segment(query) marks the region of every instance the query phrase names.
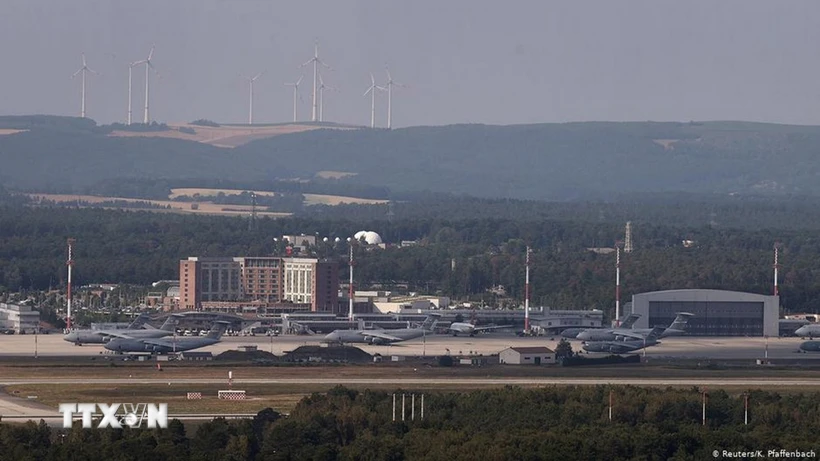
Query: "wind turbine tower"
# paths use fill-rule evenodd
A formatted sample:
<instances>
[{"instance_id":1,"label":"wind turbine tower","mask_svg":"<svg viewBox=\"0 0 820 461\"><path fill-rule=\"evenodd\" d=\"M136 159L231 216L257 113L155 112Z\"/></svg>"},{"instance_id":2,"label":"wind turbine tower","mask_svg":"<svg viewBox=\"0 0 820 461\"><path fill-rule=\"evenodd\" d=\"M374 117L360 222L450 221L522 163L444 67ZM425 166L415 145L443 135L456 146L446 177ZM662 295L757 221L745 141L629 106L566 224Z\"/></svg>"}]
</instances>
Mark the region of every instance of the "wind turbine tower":
<instances>
[{"instance_id":1,"label":"wind turbine tower","mask_svg":"<svg viewBox=\"0 0 820 461\"><path fill-rule=\"evenodd\" d=\"M94 74L99 75L99 73L91 69L87 66L86 59L84 53L82 53L82 67L73 74L72 78L76 77L78 74L82 73L81 79L82 81L81 104L81 117L86 119L86 73L90 72Z\"/></svg>"},{"instance_id":2,"label":"wind turbine tower","mask_svg":"<svg viewBox=\"0 0 820 461\"><path fill-rule=\"evenodd\" d=\"M132 74L133 68L145 62L143 61L137 61L129 63L128 80L128 104L127 121L127 125L131 125L132 121Z\"/></svg>"},{"instance_id":3,"label":"wind turbine tower","mask_svg":"<svg viewBox=\"0 0 820 461\"><path fill-rule=\"evenodd\" d=\"M298 88L303 78L302 74L299 79L294 83L285 83L286 86L291 86L294 88L293 97L293 122L297 122L298 119L297 114L298 101L299 97L298 92Z\"/></svg>"},{"instance_id":4,"label":"wind turbine tower","mask_svg":"<svg viewBox=\"0 0 820 461\"><path fill-rule=\"evenodd\" d=\"M386 86L388 95L387 122L387 128L392 130L392 90L394 86L401 87L406 87L406 85L394 82L390 73L388 66L384 66L386 71L388 79Z\"/></svg>"},{"instance_id":5,"label":"wind turbine tower","mask_svg":"<svg viewBox=\"0 0 820 461\"><path fill-rule=\"evenodd\" d=\"M374 76L371 72L371 85L364 94L366 97L370 92L371 96L371 123L370 127L375 129L375 118L376 96L376 91L386 91L386 88L376 85Z\"/></svg>"},{"instance_id":6,"label":"wind turbine tower","mask_svg":"<svg viewBox=\"0 0 820 461\"><path fill-rule=\"evenodd\" d=\"M246 79L249 81L249 119L248 124L251 125L253 124L253 83L260 77L264 74L264 71L258 74L254 77Z\"/></svg>"},{"instance_id":7,"label":"wind turbine tower","mask_svg":"<svg viewBox=\"0 0 820 461\"><path fill-rule=\"evenodd\" d=\"M319 119L318 119L321 123L323 120L323 114L324 98L323 94L325 89L332 91L338 91L338 89L329 85L325 85L321 74L319 74Z\"/></svg>"},{"instance_id":8,"label":"wind turbine tower","mask_svg":"<svg viewBox=\"0 0 820 461\"><path fill-rule=\"evenodd\" d=\"M153 45L146 60L140 62L145 64L145 97L144 116L143 123L147 125L150 121L149 112L149 80L150 70L154 70L157 75L159 75L151 62L151 59L154 51L154 47Z\"/></svg>"},{"instance_id":9,"label":"wind turbine tower","mask_svg":"<svg viewBox=\"0 0 820 461\"><path fill-rule=\"evenodd\" d=\"M312 114L311 121L317 121L317 106L318 74L318 65L320 64L331 70L331 67L319 59L318 49L319 49L318 41L315 41L314 57L301 65L300 68L312 63L313 65L313 83L312 106Z\"/></svg>"}]
</instances>

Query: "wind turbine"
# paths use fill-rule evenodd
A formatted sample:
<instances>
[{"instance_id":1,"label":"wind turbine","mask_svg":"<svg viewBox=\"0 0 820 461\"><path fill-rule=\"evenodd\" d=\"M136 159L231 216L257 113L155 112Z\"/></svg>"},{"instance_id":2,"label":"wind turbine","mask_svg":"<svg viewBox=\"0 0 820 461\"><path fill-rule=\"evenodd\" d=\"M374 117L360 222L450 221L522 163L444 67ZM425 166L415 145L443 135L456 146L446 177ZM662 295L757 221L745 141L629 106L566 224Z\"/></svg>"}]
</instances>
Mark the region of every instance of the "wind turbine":
<instances>
[{"instance_id":1,"label":"wind turbine","mask_svg":"<svg viewBox=\"0 0 820 461\"><path fill-rule=\"evenodd\" d=\"M386 88L376 85L374 75L370 72L371 80L371 85L364 94L365 97L369 92L371 95L371 128L375 128L375 110L376 92L377 90L384 91L386 90Z\"/></svg>"},{"instance_id":2,"label":"wind turbine","mask_svg":"<svg viewBox=\"0 0 820 461\"><path fill-rule=\"evenodd\" d=\"M133 68L144 63L146 61L137 61L129 63L128 82L128 104L127 121L127 125L131 125L132 121L132 72Z\"/></svg>"},{"instance_id":3,"label":"wind turbine","mask_svg":"<svg viewBox=\"0 0 820 461\"><path fill-rule=\"evenodd\" d=\"M297 123L297 100L299 97L298 92L298 88L303 78L302 74L299 79L294 83L285 83L286 86L291 86L294 88L293 97L293 121Z\"/></svg>"},{"instance_id":4,"label":"wind turbine","mask_svg":"<svg viewBox=\"0 0 820 461\"><path fill-rule=\"evenodd\" d=\"M331 69L331 67L319 59L318 54L318 47L319 49L318 41L316 41L315 46L314 57L309 60L301 65L300 68L312 63L313 65L313 83L312 106L312 121L317 121L317 97L318 69L317 65L320 64L324 66L329 69Z\"/></svg>"},{"instance_id":5,"label":"wind turbine","mask_svg":"<svg viewBox=\"0 0 820 461\"><path fill-rule=\"evenodd\" d=\"M253 124L253 83L260 77L264 74L264 71L258 74L254 77L247 79L249 83L249 119L248 124L251 125Z\"/></svg>"},{"instance_id":6,"label":"wind turbine","mask_svg":"<svg viewBox=\"0 0 820 461\"><path fill-rule=\"evenodd\" d=\"M319 121L322 122L323 120L323 112L324 100L323 93L325 89L332 91L338 91L338 89L334 87L324 84L321 74L319 74Z\"/></svg>"},{"instance_id":7,"label":"wind turbine","mask_svg":"<svg viewBox=\"0 0 820 461\"><path fill-rule=\"evenodd\" d=\"M386 86L388 95L387 122L387 128L392 130L392 90L393 86L405 88L408 86L398 83L394 82L392 78L387 65L385 65L385 70L387 74L388 80Z\"/></svg>"},{"instance_id":8,"label":"wind turbine","mask_svg":"<svg viewBox=\"0 0 820 461\"><path fill-rule=\"evenodd\" d=\"M143 123L148 124L150 120L149 115L149 71L152 70L159 76L159 74L156 70L151 62L151 60L154 50L153 44L152 47L146 60L139 62L145 64L145 95L144 118Z\"/></svg>"},{"instance_id":9,"label":"wind turbine","mask_svg":"<svg viewBox=\"0 0 820 461\"><path fill-rule=\"evenodd\" d=\"M82 73L82 85L81 108L81 117L84 118L86 117L86 73L90 72L97 75L101 75L99 73L91 69L87 66L86 59L84 53L82 53L82 67L72 75L72 78L76 77L78 74Z\"/></svg>"}]
</instances>

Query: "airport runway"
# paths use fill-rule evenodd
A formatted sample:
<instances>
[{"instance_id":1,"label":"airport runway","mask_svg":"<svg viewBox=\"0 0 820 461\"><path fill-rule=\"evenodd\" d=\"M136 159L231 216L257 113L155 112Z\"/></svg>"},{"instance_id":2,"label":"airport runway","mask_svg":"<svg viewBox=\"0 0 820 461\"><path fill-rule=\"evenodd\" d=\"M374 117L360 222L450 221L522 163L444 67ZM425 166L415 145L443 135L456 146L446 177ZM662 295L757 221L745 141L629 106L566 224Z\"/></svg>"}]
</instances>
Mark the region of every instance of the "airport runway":
<instances>
[{"instance_id":1,"label":"airport runway","mask_svg":"<svg viewBox=\"0 0 820 461\"><path fill-rule=\"evenodd\" d=\"M234 386L245 384L274 384L289 385L310 383L314 384L371 385L404 387L411 386L435 386L439 385L456 386L465 385L494 386L513 385L536 386L561 385L581 386L594 385L687 386L722 386L767 387L820 386L820 378L638 378L572 378L550 377L508 378L463 378L441 377L397 378L312 378L308 380L301 378L237 378L233 380ZM94 378L94 384L126 385L131 384L158 384L165 385L188 384L224 384L226 380L222 378L172 378L168 379L150 378ZM0 385L58 384L63 385L88 384L88 379L56 378L0 379Z\"/></svg>"},{"instance_id":2,"label":"airport runway","mask_svg":"<svg viewBox=\"0 0 820 461\"><path fill-rule=\"evenodd\" d=\"M767 355L770 360L785 359L820 360L820 353L798 353L798 346L803 341L799 338L772 338L767 341L762 338L714 337L678 337L664 339L660 345L646 349L646 357L651 358L732 359L761 359ZM387 346L354 345L371 354L378 353L385 356L494 355L509 347L545 346L554 349L559 338L540 337L532 338L498 334L486 334L473 337L454 337L446 335L436 335ZM42 357L64 356L97 356L110 353L100 345L76 346L62 340L62 335L37 335L36 344L34 335L0 335L0 356L34 357L35 353ZM225 337L221 343L197 350L217 355L225 351L248 345L256 346L260 350L280 355L304 345L319 345L322 335L311 336L247 337ZM571 341L574 350L580 350L582 344L578 341Z\"/></svg>"}]
</instances>

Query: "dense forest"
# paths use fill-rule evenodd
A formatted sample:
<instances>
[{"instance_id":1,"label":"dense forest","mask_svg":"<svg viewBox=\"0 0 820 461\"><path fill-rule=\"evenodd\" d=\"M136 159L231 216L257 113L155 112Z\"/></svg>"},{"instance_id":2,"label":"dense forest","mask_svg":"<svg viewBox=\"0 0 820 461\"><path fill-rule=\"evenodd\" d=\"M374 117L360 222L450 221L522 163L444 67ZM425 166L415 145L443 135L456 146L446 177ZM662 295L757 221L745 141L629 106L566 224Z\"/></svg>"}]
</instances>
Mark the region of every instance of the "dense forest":
<instances>
[{"instance_id":1,"label":"dense forest","mask_svg":"<svg viewBox=\"0 0 820 461\"><path fill-rule=\"evenodd\" d=\"M424 420L417 397L415 419L411 419L408 397L405 421L401 417L401 391L397 391L399 402L396 421L392 421L392 394L367 390L361 392L340 387L304 398L287 418L267 408L252 419L228 421L220 418L200 425L190 435L180 421L170 421L168 429L83 429L78 425L69 430L51 429L44 424L0 425L0 451L7 459L164 460L337 460L491 460L534 459L687 460L715 459L714 451L745 451L768 450L812 453L817 454L817 433L820 428L820 400L817 393L783 394L761 391L749 391L748 425L744 424L744 395L710 389L706 394L706 425L702 414L703 390L695 388L687 390L597 386L526 389L512 387L463 393L425 393ZM612 399L612 420L608 419L610 395Z\"/></svg>"},{"instance_id":2,"label":"dense forest","mask_svg":"<svg viewBox=\"0 0 820 461\"><path fill-rule=\"evenodd\" d=\"M598 308L610 313L614 305L615 255L593 253L589 247L610 247L623 237L623 222L589 222L555 219L532 221L487 218L451 219L439 217L362 220L324 217L260 218L250 227L249 218L181 215L140 211L30 207L19 205L0 206L0 291L37 290L64 287L67 237L76 238L74 280L80 285L95 283L125 283L147 285L156 280L178 278L178 261L189 256L258 256L283 254L285 248L273 238L300 233L344 239L360 230L377 230L386 242L417 241L415 247L357 248L357 287L399 287L495 305L498 300L487 289L503 284L515 304L523 298L525 246L533 247L532 296L534 304L560 308ZM631 294L662 289L709 288L772 293L772 246L779 241L781 302L786 311L820 312L820 243L815 230L730 229L703 225L694 227L633 222L635 251L622 258L622 292L626 302ZM348 249L344 244L320 243L311 254L340 261L341 279L346 279ZM685 238L693 243L687 247L681 243Z\"/></svg>"},{"instance_id":3,"label":"dense forest","mask_svg":"<svg viewBox=\"0 0 820 461\"><path fill-rule=\"evenodd\" d=\"M98 126L92 121L67 117L33 116L25 117L0 117L0 128L27 130L0 137L0 183L15 189L47 189L57 192L76 193L113 178L252 182L299 178L312 180L319 171L345 171L356 175L332 181L338 184L389 188L393 194L423 191L453 193L492 198L559 200L608 197L619 193L669 192L820 195L816 154L820 141L820 127L795 126L740 122L668 123L641 122L625 123L572 123L501 126L461 125L383 130L361 129L347 130L321 129L263 139L230 149L184 140L154 137L110 137L111 126ZM160 130L162 126L134 127L144 131Z\"/></svg>"}]
</instances>

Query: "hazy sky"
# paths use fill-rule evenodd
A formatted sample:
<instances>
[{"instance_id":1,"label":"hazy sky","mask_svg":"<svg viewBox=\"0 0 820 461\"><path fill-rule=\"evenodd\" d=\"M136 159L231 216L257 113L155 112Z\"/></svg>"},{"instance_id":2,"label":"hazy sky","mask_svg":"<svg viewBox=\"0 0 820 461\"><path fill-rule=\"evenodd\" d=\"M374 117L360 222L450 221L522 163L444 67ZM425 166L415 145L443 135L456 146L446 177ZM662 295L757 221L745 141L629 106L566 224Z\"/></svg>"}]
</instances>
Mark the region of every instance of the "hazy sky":
<instances>
[{"instance_id":1,"label":"hazy sky","mask_svg":"<svg viewBox=\"0 0 820 461\"><path fill-rule=\"evenodd\" d=\"M157 44L153 61L162 78L151 77L151 114L153 120L175 122L206 118L221 122L247 122L248 87L241 77L267 71L255 84L255 122L280 122L292 119L292 90L282 85L304 75L300 119L310 118L311 69L297 67L312 57L314 40L320 41L320 57L334 68L325 73L325 83L340 88L340 93L326 93L325 120L369 125L370 99L364 96L371 70L384 85L384 64L388 62L395 81L409 85L394 92L394 126L482 123L502 124L600 120L747 120L820 125L820 2L764 0L530 1L442 0L420 1L350 0L304 1L238 0L3 0L0 15L0 114L41 114L80 115L80 81L70 77L81 65L81 51L86 53L89 66L102 74L89 76L87 112L100 123L126 120L128 62L145 59L152 43ZM134 118L141 121L144 92L144 69L134 74ZM380 94L376 116L380 126L386 123L386 95Z\"/></svg>"}]
</instances>

